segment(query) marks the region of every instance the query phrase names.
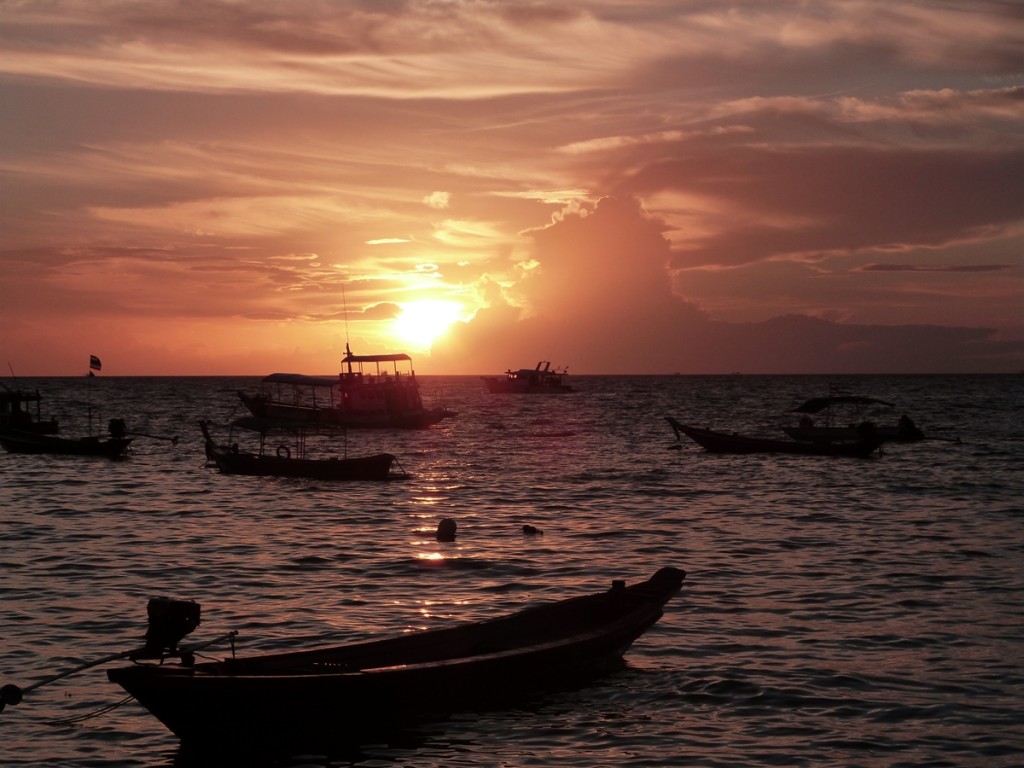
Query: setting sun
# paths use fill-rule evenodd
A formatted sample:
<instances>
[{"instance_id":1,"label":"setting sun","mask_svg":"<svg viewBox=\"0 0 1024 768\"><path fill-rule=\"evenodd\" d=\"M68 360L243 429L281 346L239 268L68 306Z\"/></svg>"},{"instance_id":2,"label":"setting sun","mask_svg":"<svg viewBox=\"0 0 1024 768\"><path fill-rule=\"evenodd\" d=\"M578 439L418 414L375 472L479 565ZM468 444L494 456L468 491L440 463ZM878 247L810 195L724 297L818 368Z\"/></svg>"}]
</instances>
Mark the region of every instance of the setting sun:
<instances>
[{"instance_id":1,"label":"setting sun","mask_svg":"<svg viewBox=\"0 0 1024 768\"><path fill-rule=\"evenodd\" d=\"M432 342L446 332L452 324L460 319L462 308L457 302L445 300L417 300L403 305L400 314L394 319L394 334L405 342L423 349L429 348Z\"/></svg>"}]
</instances>

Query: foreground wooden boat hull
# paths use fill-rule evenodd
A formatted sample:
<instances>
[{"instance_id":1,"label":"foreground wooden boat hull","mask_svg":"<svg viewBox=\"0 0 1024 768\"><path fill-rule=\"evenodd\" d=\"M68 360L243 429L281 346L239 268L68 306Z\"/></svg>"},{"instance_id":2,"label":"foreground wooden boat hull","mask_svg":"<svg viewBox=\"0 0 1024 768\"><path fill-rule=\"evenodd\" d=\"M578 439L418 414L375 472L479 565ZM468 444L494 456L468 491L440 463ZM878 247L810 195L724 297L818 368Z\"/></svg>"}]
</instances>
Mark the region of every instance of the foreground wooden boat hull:
<instances>
[{"instance_id":1,"label":"foreground wooden boat hull","mask_svg":"<svg viewBox=\"0 0 1024 768\"><path fill-rule=\"evenodd\" d=\"M137 665L108 671L108 678L126 690L187 745L214 747L358 744L456 712L511 704L528 696L580 683L619 666L628 647L661 617L664 604L680 589L685 572L665 567L646 582L628 587L619 582L606 592L534 607L499 619L346 646L185 666L171 665Z\"/></svg>"},{"instance_id":2,"label":"foreground wooden boat hull","mask_svg":"<svg viewBox=\"0 0 1024 768\"><path fill-rule=\"evenodd\" d=\"M17 430L3 430L0 434L0 444L9 453L74 455L97 456L112 458L124 457L128 450L133 438L101 438L97 437L71 438L62 438L51 435Z\"/></svg>"},{"instance_id":3,"label":"foreground wooden boat hull","mask_svg":"<svg viewBox=\"0 0 1024 768\"><path fill-rule=\"evenodd\" d=\"M845 442L822 441L808 442L768 439L720 432L692 427L680 423L671 417L665 417L678 437L683 433L710 452L737 454L776 453L798 455L833 456L866 458L876 453L885 441L881 436L865 437L855 441Z\"/></svg>"}]
</instances>

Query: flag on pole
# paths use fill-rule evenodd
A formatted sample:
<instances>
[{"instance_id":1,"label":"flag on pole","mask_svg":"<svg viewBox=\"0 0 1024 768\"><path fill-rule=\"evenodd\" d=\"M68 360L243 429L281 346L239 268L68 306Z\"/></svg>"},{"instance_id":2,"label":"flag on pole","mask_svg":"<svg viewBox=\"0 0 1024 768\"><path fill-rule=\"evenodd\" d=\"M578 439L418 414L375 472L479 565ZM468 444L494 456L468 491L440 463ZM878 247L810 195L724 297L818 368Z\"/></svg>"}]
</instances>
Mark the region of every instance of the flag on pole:
<instances>
[{"instance_id":1,"label":"flag on pole","mask_svg":"<svg viewBox=\"0 0 1024 768\"><path fill-rule=\"evenodd\" d=\"M100 359L94 355L90 355L90 361L89 366L90 370L101 370L102 365Z\"/></svg>"}]
</instances>

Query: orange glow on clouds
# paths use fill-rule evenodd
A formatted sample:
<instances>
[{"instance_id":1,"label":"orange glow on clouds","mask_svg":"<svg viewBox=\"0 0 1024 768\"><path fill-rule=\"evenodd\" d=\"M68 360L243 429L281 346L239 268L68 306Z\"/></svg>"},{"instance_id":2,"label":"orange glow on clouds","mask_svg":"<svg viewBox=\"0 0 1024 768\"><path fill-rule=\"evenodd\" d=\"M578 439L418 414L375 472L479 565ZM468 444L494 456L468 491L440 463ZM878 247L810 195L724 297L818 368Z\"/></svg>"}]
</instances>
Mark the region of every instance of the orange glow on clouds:
<instances>
[{"instance_id":1,"label":"orange glow on clouds","mask_svg":"<svg viewBox=\"0 0 1024 768\"><path fill-rule=\"evenodd\" d=\"M579 0L571 4L482 3L150 2L5 3L0 50L0 231L0 358L23 375L76 375L89 352L104 359L104 375L261 375L273 370L334 373L347 341L357 353L414 352L418 374L485 374L556 358L579 373L1017 372L1024 368L1024 106L1017 16L999 0L896 4L881 0L718 4Z\"/></svg>"}]
</instances>

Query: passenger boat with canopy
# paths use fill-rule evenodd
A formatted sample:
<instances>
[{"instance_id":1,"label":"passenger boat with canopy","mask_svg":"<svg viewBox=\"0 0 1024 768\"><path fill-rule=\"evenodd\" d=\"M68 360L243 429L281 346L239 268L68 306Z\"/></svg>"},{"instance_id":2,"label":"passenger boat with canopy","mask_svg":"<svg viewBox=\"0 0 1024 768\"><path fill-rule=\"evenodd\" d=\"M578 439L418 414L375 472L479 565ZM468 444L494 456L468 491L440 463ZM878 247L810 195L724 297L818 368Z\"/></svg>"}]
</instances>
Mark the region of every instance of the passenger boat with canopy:
<instances>
[{"instance_id":1,"label":"passenger boat with canopy","mask_svg":"<svg viewBox=\"0 0 1024 768\"><path fill-rule=\"evenodd\" d=\"M326 427L423 429L435 425L451 414L442 406L425 407L410 356L406 354L354 355L346 343L346 353L342 361L342 372L336 376L322 376L287 373L273 373L263 378L258 394L238 393L240 399L253 416L279 424L317 425Z\"/></svg>"}]
</instances>

